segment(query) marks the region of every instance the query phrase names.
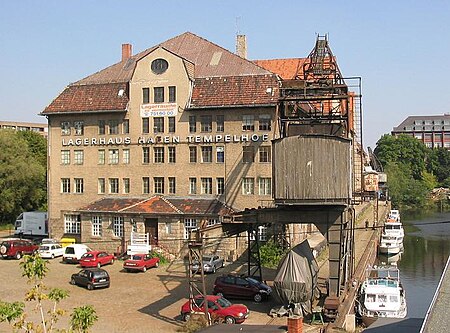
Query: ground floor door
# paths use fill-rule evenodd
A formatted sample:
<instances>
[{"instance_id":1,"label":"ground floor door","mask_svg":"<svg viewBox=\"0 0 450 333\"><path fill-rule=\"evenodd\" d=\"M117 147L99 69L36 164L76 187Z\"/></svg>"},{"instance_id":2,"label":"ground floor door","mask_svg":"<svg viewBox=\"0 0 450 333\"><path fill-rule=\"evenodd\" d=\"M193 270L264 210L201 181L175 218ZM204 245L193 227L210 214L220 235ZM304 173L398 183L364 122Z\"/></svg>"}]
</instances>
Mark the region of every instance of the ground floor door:
<instances>
[{"instance_id":1,"label":"ground floor door","mask_svg":"<svg viewBox=\"0 0 450 333\"><path fill-rule=\"evenodd\" d=\"M145 233L147 233L149 234L150 242L151 245L157 245L158 243L158 219L156 218L148 218L146 219L145 220Z\"/></svg>"}]
</instances>

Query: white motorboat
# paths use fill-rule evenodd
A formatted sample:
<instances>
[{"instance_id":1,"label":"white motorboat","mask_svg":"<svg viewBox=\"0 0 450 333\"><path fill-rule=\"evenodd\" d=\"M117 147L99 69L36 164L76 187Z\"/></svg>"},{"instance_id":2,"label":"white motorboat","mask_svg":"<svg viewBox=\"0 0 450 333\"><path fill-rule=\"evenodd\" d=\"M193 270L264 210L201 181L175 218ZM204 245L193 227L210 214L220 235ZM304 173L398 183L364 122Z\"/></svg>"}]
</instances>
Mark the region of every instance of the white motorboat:
<instances>
[{"instance_id":1,"label":"white motorboat","mask_svg":"<svg viewBox=\"0 0 450 333\"><path fill-rule=\"evenodd\" d=\"M398 254L403 248L403 238L402 236L398 236L386 234L382 234L379 245L379 253L383 254L392 255Z\"/></svg>"},{"instance_id":2,"label":"white motorboat","mask_svg":"<svg viewBox=\"0 0 450 333\"><path fill-rule=\"evenodd\" d=\"M396 214L391 213L394 211L392 209L391 212L388 217L384 225L383 230L382 237L385 236L395 237L397 242L402 244L403 242L404 234L404 230L401 222L399 213L394 213ZM399 212L395 210L394 210L395 212Z\"/></svg>"},{"instance_id":3,"label":"white motorboat","mask_svg":"<svg viewBox=\"0 0 450 333\"><path fill-rule=\"evenodd\" d=\"M398 268L394 266L380 266L366 269L366 278L360 286L358 296L356 302L356 307L357 315L361 317L364 324L368 326L373 323L376 319L381 317L386 318L405 318L407 314L407 309L405 293L400 281L399 272Z\"/></svg>"}]
</instances>

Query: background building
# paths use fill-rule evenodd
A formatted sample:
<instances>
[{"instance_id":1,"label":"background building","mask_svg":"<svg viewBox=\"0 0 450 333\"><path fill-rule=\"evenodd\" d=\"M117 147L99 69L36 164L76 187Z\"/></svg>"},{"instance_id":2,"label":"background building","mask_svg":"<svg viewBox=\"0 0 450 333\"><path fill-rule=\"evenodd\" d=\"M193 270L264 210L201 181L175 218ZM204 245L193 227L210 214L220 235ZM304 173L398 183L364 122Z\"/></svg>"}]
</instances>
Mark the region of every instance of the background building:
<instances>
[{"instance_id":1,"label":"background building","mask_svg":"<svg viewBox=\"0 0 450 333\"><path fill-rule=\"evenodd\" d=\"M392 134L394 136L404 134L412 136L422 141L428 148L437 148L444 147L450 150L450 114L443 114L445 115L425 116L409 116L398 126L393 129Z\"/></svg>"},{"instance_id":2,"label":"background building","mask_svg":"<svg viewBox=\"0 0 450 333\"><path fill-rule=\"evenodd\" d=\"M11 129L19 131L32 131L40 134L45 137L49 136L48 135L48 129L47 124L36 123L20 122L4 121L0 121L0 129Z\"/></svg>"}]
</instances>

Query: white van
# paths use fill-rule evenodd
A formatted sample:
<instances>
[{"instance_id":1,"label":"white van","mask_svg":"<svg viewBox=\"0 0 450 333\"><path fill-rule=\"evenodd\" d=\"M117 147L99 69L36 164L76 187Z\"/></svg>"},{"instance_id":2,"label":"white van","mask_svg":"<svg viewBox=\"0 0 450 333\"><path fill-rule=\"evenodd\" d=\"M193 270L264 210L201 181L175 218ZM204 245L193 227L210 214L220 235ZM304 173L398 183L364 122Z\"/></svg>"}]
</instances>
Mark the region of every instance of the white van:
<instances>
[{"instance_id":1,"label":"white van","mask_svg":"<svg viewBox=\"0 0 450 333\"><path fill-rule=\"evenodd\" d=\"M65 251L63 255L63 262L66 263L78 263L83 254L87 252L92 251L87 245L83 244L72 244L65 247Z\"/></svg>"}]
</instances>

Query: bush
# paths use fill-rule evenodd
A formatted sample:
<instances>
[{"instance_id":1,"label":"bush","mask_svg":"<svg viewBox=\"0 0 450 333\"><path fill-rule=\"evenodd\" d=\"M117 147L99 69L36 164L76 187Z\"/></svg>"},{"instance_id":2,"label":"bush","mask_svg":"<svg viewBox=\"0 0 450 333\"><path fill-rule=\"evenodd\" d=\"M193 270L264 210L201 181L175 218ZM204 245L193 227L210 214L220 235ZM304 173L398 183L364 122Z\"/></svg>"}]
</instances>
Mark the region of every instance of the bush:
<instances>
[{"instance_id":1,"label":"bush","mask_svg":"<svg viewBox=\"0 0 450 333\"><path fill-rule=\"evenodd\" d=\"M273 241L270 241L260 247L260 256L261 264L263 267L272 268L277 268L278 265L282 258L285 254L287 251L282 249L279 245Z\"/></svg>"}]
</instances>

